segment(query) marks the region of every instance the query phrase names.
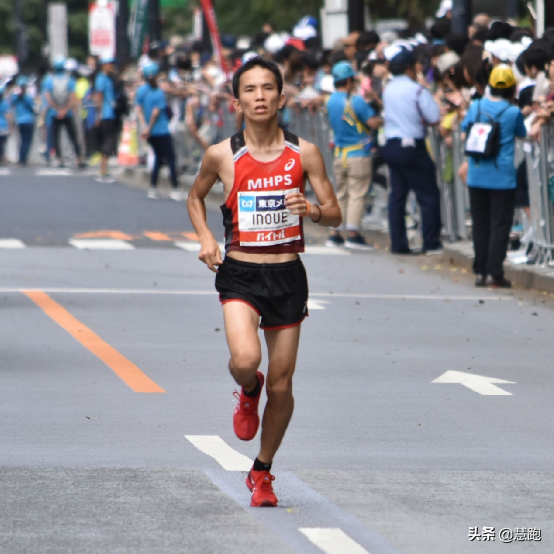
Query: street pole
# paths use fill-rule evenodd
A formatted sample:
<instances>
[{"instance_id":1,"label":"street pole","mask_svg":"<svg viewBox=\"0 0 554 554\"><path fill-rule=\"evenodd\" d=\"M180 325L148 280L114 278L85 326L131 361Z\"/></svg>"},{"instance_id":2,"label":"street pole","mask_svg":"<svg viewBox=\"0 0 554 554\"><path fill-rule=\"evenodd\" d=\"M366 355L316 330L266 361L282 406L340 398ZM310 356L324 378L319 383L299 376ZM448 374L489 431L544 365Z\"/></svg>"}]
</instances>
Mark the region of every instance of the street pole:
<instances>
[{"instance_id":1,"label":"street pole","mask_svg":"<svg viewBox=\"0 0 554 554\"><path fill-rule=\"evenodd\" d=\"M27 33L23 15L23 0L14 0L14 10L16 27L15 38L16 42L15 47L16 55L18 60L18 64L20 68L24 65L28 56L27 41Z\"/></svg>"},{"instance_id":2,"label":"street pole","mask_svg":"<svg viewBox=\"0 0 554 554\"><path fill-rule=\"evenodd\" d=\"M469 27L471 23L472 13L472 0L453 0L453 4L451 24L451 32L462 34L467 36Z\"/></svg>"},{"instance_id":3,"label":"street pole","mask_svg":"<svg viewBox=\"0 0 554 554\"><path fill-rule=\"evenodd\" d=\"M348 24L349 32L357 31L362 32L365 30L365 13L364 0L348 0Z\"/></svg>"},{"instance_id":4,"label":"street pole","mask_svg":"<svg viewBox=\"0 0 554 554\"><path fill-rule=\"evenodd\" d=\"M129 61L130 55L129 24L129 17L130 13L129 6L129 0L120 0L118 4L118 9L116 21L116 57L123 68Z\"/></svg>"},{"instance_id":5,"label":"street pole","mask_svg":"<svg viewBox=\"0 0 554 554\"><path fill-rule=\"evenodd\" d=\"M506 19L516 20L519 16L519 0L507 0L506 3Z\"/></svg>"},{"instance_id":6,"label":"street pole","mask_svg":"<svg viewBox=\"0 0 554 554\"><path fill-rule=\"evenodd\" d=\"M149 39L150 45L153 41L157 41L161 40L161 31L160 8L160 0L149 0Z\"/></svg>"}]
</instances>

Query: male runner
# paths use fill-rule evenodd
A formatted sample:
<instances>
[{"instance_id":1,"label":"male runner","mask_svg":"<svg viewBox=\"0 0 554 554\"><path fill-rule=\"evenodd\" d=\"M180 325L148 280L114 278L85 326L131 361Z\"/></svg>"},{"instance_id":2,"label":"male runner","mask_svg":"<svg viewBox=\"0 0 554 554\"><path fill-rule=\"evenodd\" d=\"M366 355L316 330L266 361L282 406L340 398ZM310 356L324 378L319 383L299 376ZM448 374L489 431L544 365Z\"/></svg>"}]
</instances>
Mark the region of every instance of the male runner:
<instances>
[{"instance_id":1,"label":"male runner","mask_svg":"<svg viewBox=\"0 0 554 554\"><path fill-rule=\"evenodd\" d=\"M189 214L201 244L199 259L217 274L216 285L223 307L226 335L231 357L228 367L235 380L242 388L233 417L234 432L241 440L253 440L259 427L258 407L265 376L258 370L262 357L258 326L264 330L269 360L266 389L268 398L263 417L260 451L245 482L252 493L251 506L276 506L278 502L272 487L271 465L291 418L294 405L292 386L300 335L300 325L307 314L308 287L305 271L298 254L304 251L302 217L308 217L319 225L338 226L341 222L340 210L318 147L278 128L278 111L285 103L281 73L275 64L256 57L238 69L233 78L234 106L244 116L245 130L207 150L198 176L188 197ZM207 225L205 198L218 178L223 182L226 200L222 207L226 239L226 256L224 262L216 240ZM314 190L320 206L306 202L304 194L306 177Z\"/></svg>"}]
</instances>

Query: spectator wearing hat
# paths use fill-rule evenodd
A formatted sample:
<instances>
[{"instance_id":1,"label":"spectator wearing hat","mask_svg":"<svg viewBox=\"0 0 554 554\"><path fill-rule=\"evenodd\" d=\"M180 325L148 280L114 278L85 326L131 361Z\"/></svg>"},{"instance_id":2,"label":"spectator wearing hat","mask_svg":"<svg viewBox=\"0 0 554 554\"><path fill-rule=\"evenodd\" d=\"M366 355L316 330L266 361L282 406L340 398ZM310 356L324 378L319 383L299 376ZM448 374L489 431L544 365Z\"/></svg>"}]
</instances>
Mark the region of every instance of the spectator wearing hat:
<instances>
[{"instance_id":1,"label":"spectator wearing hat","mask_svg":"<svg viewBox=\"0 0 554 554\"><path fill-rule=\"evenodd\" d=\"M516 106L512 105L516 90L516 80L512 70L505 66L497 66L491 73L489 81L490 89L490 96L473 102L461 126L463 131L467 132L471 124L478 122L488 123L492 120L500 124L500 144L498 154L495 158L478 159L470 158L467 183L469 188L473 231L473 240L475 256L473 269L476 275L476 286L484 286L488 283L487 276L492 277L492 287L510 288L511 284L504 276L503 264L507 251L514 210L516 193L516 170L514 166L514 142L516 137L526 137L526 130L522 114Z\"/></svg>"},{"instance_id":2,"label":"spectator wearing hat","mask_svg":"<svg viewBox=\"0 0 554 554\"><path fill-rule=\"evenodd\" d=\"M405 212L406 201L410 190L414 191L421 210L423 242L423 250L429 254L439 252L442 247L440 238L441 230L440 195L437 183L435 166L428 153L425 143L427 126L439 124L440 110L429 91L416 82L415 56L412 51L405 47L392 44L384 53L389 60L389 70L393 77L385 89L383 96L384 110L384 130L386 142L382 149L382 155L390 170L389 216L389 229L391 241L391 252L399 254L411 254L406 233Z\"/></svg>"},{"instance_id":3,"label":"spectator wearing hat","mask_svg":"<svg viewBox=\"0 0 554 554\"><path fill-rule=\"evenodd\" d=\"M97 108L96 126L98 130L98 143L101 155L100 174L96 181L108 183L114 182L115 179L109 175L108 168L108 163L109 157L115 155L117 144L117 132L115 108L115 89L112 77L115 68L114 63L115 60L111 57L106 57L101 59L101 70L96 77L94 86Z\"/></svg>"},{"instance_id":4,"label":"spectator wearing hat","mask_svg":"<svg viewBox=\"0 0 554 554\"><path fill-rule=\"evenodd\" d=\"M356 249L371 249L359 232L364 209L365 198L369 187L371 174L371 130L379 127L381 120L363 98L353 95L356 73L348 62L339 62L333 66L332 73L336 91L330 97L327 104L327 109L335 143L335 155L334 168L337 190L337 196L341 210L342 218L346 225L347 236L345 241L340 234L342 227L332 230L327 242L327 246L343 246Z\"/></svg>"},{"instance_id":5,"label":"spectator wearing hat","mask_svg":"<svg viewBox=\"0 0 554 554\"><path fill-rule=\"evenodd\" d=\"M11 98L11 105L15 112L15 121L19 131L20 137L20 146L18 163L26 166L33 137L35 117L34 104L34 100L31 95L27 93L28 77L21 75L16 82L19 88L19 92L14 93Z\"/></svg>"},{"instance_id":6,"label":"spectator wearing hat","mask_svg":"<svg viewBox=\"0 0 554 554\"><path fill-rule=\"evenodd\" d=\"M60 168L64 166L60 140L60 133L62 126L65 127L70 140L73 146L79 167L82 168L86 165L81 161L81 152L76 133L73 116L73 111L77 106L77 101L75 93L76 84L74 78L65 72L66 62L63 58L59 58L54 61L53 67L54 73L46 77L43 86L45 97L49 107L53 112L53 119L52 119L56 153Z\"/></svg>"}]
</instances>

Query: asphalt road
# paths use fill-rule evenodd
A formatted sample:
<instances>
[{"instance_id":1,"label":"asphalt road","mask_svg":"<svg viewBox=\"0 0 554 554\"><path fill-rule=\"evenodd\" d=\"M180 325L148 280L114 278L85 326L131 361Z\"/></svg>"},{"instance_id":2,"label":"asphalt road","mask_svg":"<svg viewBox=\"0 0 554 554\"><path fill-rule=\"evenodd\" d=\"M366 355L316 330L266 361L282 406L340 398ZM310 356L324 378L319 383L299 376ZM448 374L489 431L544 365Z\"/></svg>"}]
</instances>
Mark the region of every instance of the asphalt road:
<instances>
[{"instance_id":1,"label":"asphalt road","mask_svg":"<svg viewBox=\"0 0 554 554\"><path fill-rule=\"evenodd\" d=\"M250 509L244 471L257 452L258 439L246 444L234 436L231 423L234 383L229 375L221 309L213 287L213 275L197 261L194 236L183 203L147 200L143 191L119 184L101 185L88 176L44 176L31 168L0 175L2 210L0 221L0 299L2 348L0 408L0 553L218 553L446 554L522 552L554 552L552 359L553 299L517 291L474 290L471 277L455 267L440 267L432 258L402 259L381 251L338 254L316 247L303 257L310 280L310 316L304 325L295 384L296 411L274 466L279 509ZM221 233L216 198L209 209L209 223ZM523 540L501 542L502 528ZM481 540L469 540L470 527L478 527ZM309 232L312 243L323 235Z\"/></svg>"}]
</instances>

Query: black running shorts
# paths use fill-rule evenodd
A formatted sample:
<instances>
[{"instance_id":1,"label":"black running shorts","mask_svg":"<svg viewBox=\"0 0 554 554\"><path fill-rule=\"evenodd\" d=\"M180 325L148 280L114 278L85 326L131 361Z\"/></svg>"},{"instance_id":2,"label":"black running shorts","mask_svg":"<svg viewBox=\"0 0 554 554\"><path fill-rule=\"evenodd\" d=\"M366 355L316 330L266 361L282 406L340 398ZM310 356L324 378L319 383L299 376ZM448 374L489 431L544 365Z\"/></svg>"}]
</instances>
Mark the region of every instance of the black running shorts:
<instances>
[{"instance_id":1,"label":"black running shorts","mask_svg":"<svg viewBox=\"0 0 554 554\"><path fill-rule=\"evenodd\" d=\"M222 264L216 277L216 289L220 295L221 304L232 301L241 301L251 306L261 317L260 328L267 330L277 330L295 326L300 324L308 314L307 304L308 300L308 286L306 272L300 259L289 262L270 264L261 264L238 261L227 256Z\"/></svg>"}]
</instances>

